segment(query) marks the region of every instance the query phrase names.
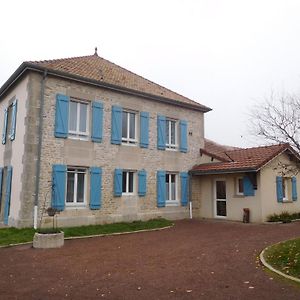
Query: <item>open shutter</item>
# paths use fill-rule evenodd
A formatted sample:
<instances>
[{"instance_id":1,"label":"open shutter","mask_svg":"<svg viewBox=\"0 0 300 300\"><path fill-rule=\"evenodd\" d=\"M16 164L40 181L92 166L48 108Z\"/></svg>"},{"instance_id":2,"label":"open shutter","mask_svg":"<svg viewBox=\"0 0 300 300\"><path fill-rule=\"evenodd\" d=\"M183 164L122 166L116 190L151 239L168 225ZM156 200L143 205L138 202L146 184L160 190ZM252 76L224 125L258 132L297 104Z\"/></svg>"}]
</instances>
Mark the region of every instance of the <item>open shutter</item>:
<instances>
[{"instance_id":1,"label":"open shutter","mask_svg":"<svg viewBox=\"0 0 300 300\"><path fill-rule=\"evenodd\" d=\"M118 106L112 106L111 133L111 144L121 144L122 136L122 107Z\"/></svg>"},{"instance_id":2,"label":"open shutter","mask_svg":"<svg viewBox=\"0 0 300 300\"><path fill-rule=\"evenodd\" d=\"M295 201L297 200L297 182L296 177L292 177L292 200Z\"/></svg>"},{"instance_id":3,"label":"open shutter","mask_svg":"<svg viewBox=\"0 0 300 300\"><path fill-rule=\"evenodd\" d=\"M149 113L147 112L141 112L140 115L140 147L143 148L148 148L149 142Z\"/></svg>"},{"instance_id":4,"label":"open shutter","mask_svg":"<svg viewBox=\"0 0 300 300\"><path fill-rule=\"evenodd\" d=\"M90 209L97 210L95 209L100 209L101 205L102 195L102 169L98 167L91 167L90 172Z\"/></svg>"},{"instance_id":5,"label":"open shutter","mask_svg":"<svg viewBox=\"0 0 300 300\"><path fill-rule=\"evenodd\" d=\"M60 94L56 94L56 108L55 129L55 137L62 138L67 138L68 134L68 128L69 108L69 97L65 95Z\"/></svg>"},{"instance_id":6,"label":"open shutter","mask_svg":"<svg viewBox=\"0 0 300 300\"><path fill-rule=\"evenodd\" d=\"M248 176L244 176L243 179L243 184L244 196L253 196L255 195L254 190L253 184L252 183L249 177Z\"/></svg>"},{"instance_id":7,"label":"open shutter","mask_svg":"<svg viewBox=\"0 0 300 300\"><path fill-rule=\"evenodd\" d=\"M94 102L96 101L92 102L92 133L91 138L93 142L98 142L99 144L102 140L103 130L103 104L100 102Z\"/></svg>"},{"instance_id":8,"label":"open shutter","mask_svg":"<svg viewBox=\"0 0 300 300\"><path fill-rule=\"evenodd\" d=\"M277 176L276 179L276 184L277 200L279 202L283 202L283 191L282 180L283 180L281 176Z\"/></svg>"},{"instance_id":9,"label":"open shutter","mask_svg":"<svg viewBox=\"0 0 300 300\"><path fill-rule=\"evenodd\" d=\"M0 167L0 208L2 205L1 206L2 195L2 190L3 176L3 169L4 168Z\"/></svg>"},{"instance_id":10,"label":"open shutter","mask_svg":"<svg viewBox=\"0 0 300 300\"><path fill-rule=\"evenodd\" d=\"M147 187L147 172L145 170L141 170L139 171L138 172L138 195L140 196L144 196L146 195Z\"/></svg>"},{"instance_id":11,"label":"open shutter","mask_svg":"<svg viewBox=\"0 0 300 300\"><path fill-rule=\"evenodd\" d=\"M157 207L165 207L166 197L166 172L164 171L157 171Z\"/></svg>"},{"instance_id":12,"label":"open shutter","mask_svg":"<svg viewBox=\"0 0 300 300\"><path fill-rule=\"evenodd\" d=\"M7 225L8 225L8 219L10 211L11 194L11 190L12 172L12 167L8 165L7 170L6 184L5 199L4 216L4 224Z\"/></svg>"},{"instance_id":13,"label":"open shutter","mask_svg":"<svg viewBox=\"0 0 300 300\"><path fill-rule=\"evenodd\" d=\"M188 148L187 143L187 122L183 120L180 120L179 124L180 126L180 151L186 153Z\"/></svg>"},{"instance_id":14,"label":"open shutter","mask_svg":"<svg viewBox=\"0 0 300 300\"><path fill-rule=\"evenodd\" d=\"M8 117L8 110L9 109L5 108L4 113L4 121L2 135L2 144L4 145L6 142L7 125Z\"/></svg>"},{"instance_id":15,"label":"open shutter","mask_svg":"<svg viewBox=\"0 0 300 300\"><path fill-rule=\"evenodd\" d=\"M157 120L157 149L161 150L165 150L166 146L166 120L165 116L158 115Z\"/></svg>"},{"instance_id":16,"label":"open shutter","mask_svg":"<svg viewBox=\"0 0 300 300\"><path fill-rule=\"evenodd\" d=\"M188 203L188 173L186 172L182 172L180 173L181 185L181 204L182 206L186 206Z\"/></svg>"},{"instance_id":17,"label":"open shutter","mask_svg":"<svg viewBox=\"0 0 300 300\"><path fill-rule=\"evenodd\" d=\"M116 197L120 197L122 194L122 176L123 170L121 169L115 169L114 178L114 196Z\"/></svg>"},{"instance_id":18,"label":"open shutter","mask_svg":"<svg viewBox=\"0 0 300 300\"><path fill-rule=\"evenodd\" d=\"M9 136L11 141L13 141L15 139L16 127L17 110L17 99L15 99L12 105L12 109L11 122L11 127Z\"/></svg>"},{"instance_id":19,"label":"open shutter","mask_svg":"<svg viewBox=\"0 0 300 300\"><path fill-rule=\"evenodd\" d=\"M66 179L67 167L64 165L53 165L52 182L52 207L60 211L63 211L65 207Z\"/></svg>"}]
</instances>

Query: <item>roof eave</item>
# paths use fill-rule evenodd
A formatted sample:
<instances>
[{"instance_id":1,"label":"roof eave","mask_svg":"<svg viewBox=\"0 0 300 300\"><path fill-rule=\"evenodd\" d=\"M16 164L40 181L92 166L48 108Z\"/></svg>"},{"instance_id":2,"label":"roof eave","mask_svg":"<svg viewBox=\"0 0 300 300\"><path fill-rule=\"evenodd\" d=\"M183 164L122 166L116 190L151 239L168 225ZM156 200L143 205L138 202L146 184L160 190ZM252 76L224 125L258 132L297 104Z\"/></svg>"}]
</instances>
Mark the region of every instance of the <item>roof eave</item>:
<instances>
[{"instance_id":1,"label":"roof eave","mask_svg":"<svg viewBox=\"0 0 300 300\"><path fill-rule=\"evenodd\" d=\"M50 75L67 79L75 80L75 81L89 84L108 89L132 95L139 96L144 98L178 106L200 111L204 113L211 111L212 109L203 105L195 105L187 103L182 102L174 99L162 97L123 87L99 81L86 78L81 76L75 75L65 72L58 71L47 68L30 63L24 61L19 67L9 78L3 85L0 89L0 98L4 95L17 80L27 71L32 70L30 71L42 72L47 71L47 74Z\"/></svg>"},{"instance_id":2,"label":"roof eave","mask_svg":"<svg viewBox=\"0 0 300 300\"><path fill-rule=\"evenodd\" d=\"M210 170L206 171L196 170L190 170L189 172L190 174L199 176L204 175L211 175L226 174L243 173L247 172L248 173L255 173L259 170L252 168L238 168L240 169L216 170Z\"/></svg>"}]
</instances>

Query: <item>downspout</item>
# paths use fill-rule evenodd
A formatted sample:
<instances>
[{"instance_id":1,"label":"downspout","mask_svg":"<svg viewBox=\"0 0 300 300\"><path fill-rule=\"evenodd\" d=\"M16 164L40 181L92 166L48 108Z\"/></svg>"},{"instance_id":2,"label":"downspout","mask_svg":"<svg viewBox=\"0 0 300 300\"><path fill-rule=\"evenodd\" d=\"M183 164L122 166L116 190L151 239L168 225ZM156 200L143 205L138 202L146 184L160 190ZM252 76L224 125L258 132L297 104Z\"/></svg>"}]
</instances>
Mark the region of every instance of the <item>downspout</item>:
<instances>
[{"instance_id":1,"label":"downspout","mask_svg":"<svg viewBox=\"0 0 300 300\"><path fill-rule=\"evenodd\" d=\"M193 218L192 207L192 173L189 173L189 214L191 220Z\"/></svg>"},{"instance_id":2,"label":"downspout","mask_svg":"<svg viewBox=\"0 0 300 300\"><path fill-rule=\"evenodd\" d=\"M45 70L42 77L41 84L41 93L40 106L39 121L38 142L38 151L37 156L36 173L35 190L34 211L34 218L33 222L34 226L34 229L37 229L38 213L38 198L39 194L40 174L40 165L42 145L43 125L44 104L44 103L45 81L47 76L47 70Z\"/></svg>"}]
</instances>

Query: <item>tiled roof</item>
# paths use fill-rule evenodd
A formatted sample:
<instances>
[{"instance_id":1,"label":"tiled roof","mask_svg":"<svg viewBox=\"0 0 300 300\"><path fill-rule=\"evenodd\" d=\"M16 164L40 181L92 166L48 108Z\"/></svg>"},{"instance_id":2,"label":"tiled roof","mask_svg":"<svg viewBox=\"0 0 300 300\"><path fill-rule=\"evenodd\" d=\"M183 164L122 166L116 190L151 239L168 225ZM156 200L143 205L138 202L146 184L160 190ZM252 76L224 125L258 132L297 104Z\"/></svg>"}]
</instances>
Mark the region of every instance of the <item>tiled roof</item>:
<instances>
[{"instance_id":1,"label":"tiled roof","mask_svg":"<svg viewBox=\"0 0 300 300\"><path fill-rule=\"evenodd\" d=\"M28 64L54 71L77 76L90 80L108 84L119 87L156 96L163 98L174 100L180 103L188 104L203 110L204 111L209 111L211 109L194 101L157 84L142 77L105 59L100 57L96 53L94 55L51 60L37 61L33 61L25 62Z\"/></svg>"},{"instance_id":2,"label":"tiled roof","mask_svg":"<svg viewBox=\"0 0 300 300\"><path fill-rule=\"evenodd\" d=\"M279 144L275 145L258 147L248 148L242 148L234 150L229 150L224 152L229 159L230 160L213 163L200 164L200 165L193 167L192 172L200 174L206 174L221 173L243 171L257 171L268 162L279 154L286 150L289 150L299 159L297 154L294 151L289 144Z\"/></svg>"}]
</instances>

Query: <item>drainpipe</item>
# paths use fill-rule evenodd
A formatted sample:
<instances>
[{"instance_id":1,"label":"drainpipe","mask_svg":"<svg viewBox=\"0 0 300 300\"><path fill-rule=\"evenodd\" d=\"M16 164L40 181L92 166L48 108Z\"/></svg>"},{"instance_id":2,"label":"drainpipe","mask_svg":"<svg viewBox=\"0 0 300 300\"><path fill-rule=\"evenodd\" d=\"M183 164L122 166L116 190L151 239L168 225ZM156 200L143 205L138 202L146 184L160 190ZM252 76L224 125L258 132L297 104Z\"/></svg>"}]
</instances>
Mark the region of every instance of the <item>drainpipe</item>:
<instances>
[{"instance_id":1,"label":"drainpipe","mask_svg":"<svg viewBox=\"0 0 300 300\"><path fill-rule=\"evenodd\" d=\"M189 173L189 214L191 220L193 218L192 207L192 173Z\"/></svg>"},{"instance_id":2,"label":"drainpipe","mask_svg":"<svg viewBox=\"0 0 300 300\"><path fill-rule=\"evenodd\" d=\"M40 173L40 162L41 158L42 142L43 124L44 104L44 103L45 81L47 76L47 70L45 70L42 77L41 84L41 94L40 105L39 122L38 143L38 152L37 156L36 173L35 191L34 210L34 229L37 229L38 211L38 197L39 193Z\"/></svg>"}]
</instances>

